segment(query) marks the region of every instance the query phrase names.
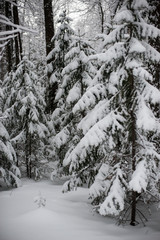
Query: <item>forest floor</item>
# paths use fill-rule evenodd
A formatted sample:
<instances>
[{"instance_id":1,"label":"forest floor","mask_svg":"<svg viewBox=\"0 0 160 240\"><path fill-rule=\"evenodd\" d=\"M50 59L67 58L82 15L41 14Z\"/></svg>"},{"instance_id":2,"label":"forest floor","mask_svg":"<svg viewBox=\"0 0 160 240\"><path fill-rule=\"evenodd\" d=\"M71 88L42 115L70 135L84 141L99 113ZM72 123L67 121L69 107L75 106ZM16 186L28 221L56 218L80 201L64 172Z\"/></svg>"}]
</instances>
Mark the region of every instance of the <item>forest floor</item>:
<instances>
[{"instance_id":1,"label":"forest floor","mask_svg":"<svg viewBox=\"0 0 160 240\"><path fill-rule=\"evenodd\" d=\"M42 181L36 182L30 180L22 179L23 186L17 189L0 191L0 240L83 240L136 240L160 240L160 210L153 208L152 214L148 216L148 221L145 227L141 224L140 224L135 227L129 225L121 226L116 225L115 219L108 217L103 217L92 211L92 207L88 198L88 189L80 188L76 191L63 194L61 184L57 182ZM46 198L46 206L39 208L34 201L35 197L40 194Z\"/></svg>"}]
</instances>

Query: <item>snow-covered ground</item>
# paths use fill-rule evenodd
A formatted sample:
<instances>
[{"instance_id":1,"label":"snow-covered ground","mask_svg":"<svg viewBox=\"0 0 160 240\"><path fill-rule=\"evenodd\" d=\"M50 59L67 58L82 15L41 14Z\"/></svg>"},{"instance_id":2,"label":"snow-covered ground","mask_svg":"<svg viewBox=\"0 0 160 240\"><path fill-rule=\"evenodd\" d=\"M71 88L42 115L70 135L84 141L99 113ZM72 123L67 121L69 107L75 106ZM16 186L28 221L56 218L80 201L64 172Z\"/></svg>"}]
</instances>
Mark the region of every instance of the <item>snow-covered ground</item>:
<instances>
[{"instance_id":1,"label":"snow-covered ground","mask_svg":"<svg viewBox=\"0 0 160 240\"><path fill-rule=\"evenodd\" d=\"M34 182L30 180L23 180L23 186L17 189L2 191L0 193L0 240L83 240L116 240L120 239L127 240L160 240L160 210L159 212L154 209L154 213L150 217L146 227L139 225L135 227L127 226L117 226L114 219L107 217L103 217L93 212L88 199L88 189L80 188L77 191L64 194L61 192L62 186L58 184L49 182L48 181ZM42 196L46 198L46 207L38 208L34 200L37 195L39 195L39 191Z\"/></svg>"}]
</instances>

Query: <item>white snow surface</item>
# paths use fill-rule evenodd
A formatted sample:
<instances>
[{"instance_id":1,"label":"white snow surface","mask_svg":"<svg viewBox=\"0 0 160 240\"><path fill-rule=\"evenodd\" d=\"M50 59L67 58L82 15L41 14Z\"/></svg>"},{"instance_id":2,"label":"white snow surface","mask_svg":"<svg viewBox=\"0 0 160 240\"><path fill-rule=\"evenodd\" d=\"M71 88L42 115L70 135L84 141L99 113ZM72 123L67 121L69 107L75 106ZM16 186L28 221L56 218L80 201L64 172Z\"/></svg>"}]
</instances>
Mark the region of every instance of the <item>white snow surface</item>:
<instances>
[{"instance_id":1,"label":"white snow surface","mask_svg":"<svg viewBox=\"0 0 160 240\"><path fill-rule=\"evenodd\" d=\"M160 232L160 227L159 223L160 219L160 213L155 209L153 209L153 214L147 218L149 219L146 227L139 225L135 227L127 226L118 226L115 224L115 220L110 217L103 217L92 211L88 198L88 189L80 188L76 191L64 194L61 192L62 187L58 181L53 183L47 181L35 182L31 180L23 180L23 186L17 189L1 191L0 194L0 211L1 215L0 220L0 240L76 240L130 240L159 240ZM42 197L46 198L46 206L38 208L34 201L35 198L40 191Z\"/></svg>"}]
</instances>

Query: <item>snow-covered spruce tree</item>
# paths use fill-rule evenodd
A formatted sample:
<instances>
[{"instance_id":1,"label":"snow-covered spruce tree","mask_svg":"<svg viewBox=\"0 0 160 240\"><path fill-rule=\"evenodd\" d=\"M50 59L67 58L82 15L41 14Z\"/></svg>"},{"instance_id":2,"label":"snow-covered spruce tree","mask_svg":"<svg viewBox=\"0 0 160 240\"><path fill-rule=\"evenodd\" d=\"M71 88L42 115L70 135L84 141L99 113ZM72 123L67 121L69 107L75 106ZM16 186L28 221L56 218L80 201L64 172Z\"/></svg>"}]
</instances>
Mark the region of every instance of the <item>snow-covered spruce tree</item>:
<instances>
[{"instance_id":1,"label":"snow-covered spruce tree","mask_svg":"<svg viewBox=\"0 0 160 240\"><path fill-rule=\"evenodd\" d=\"M27 172L27 176L31 177L33 169L40 163L41 157L37 152L41 152L44 147L44 140L47 133L48 135L48 130L46 126L46 121L44 113L45 102L41 93L40 88L38 81L37 75L33 71L35 65L24 56L23 59L19 64L13 78L14 88L11 92L8 102L8 108L6 108L5 112L8 116L11 123L12 121L14 135L12 135L12 142L16 144L17 150L20 148L25 152L25 160ZM14 122L16 118L16 123Z\"/></svg>"},{"instance_id":2,"label":"snow-covered spruce tree","mask_svg":"<svg viewBox=\"0 0 160 240\"><path fill-rule=\"evenodd\" d=\"M102 53L98 54L91 59L98 59L101 65L94 80L94 86L89 88L73 108L73 114L89 109L88 114L78 123L78 128L83 130L84 136L70 154L66 155L63 164L69 167L70 173L79 172L80 174L83 168L88 166L88 156L92 156L93 149L97 149L100 153L99 157L90 163L96 166L96 162L101 162L99 171L94 183L90 189L90 195L92 199L98 203L98 210L101 215L118 215L124 210L125 217L131 209L131 214L130 225L136 225L138 217L143 220L144 214L137 208L138 200L142 200L147 203L152 195L155 199L159 195L158 188L158 169L160 157L157 151L155 134L158 135L160 131L160 127L159 122L155 115L152 106L160 102L160 92L153 84L153 77L148 66L148 60L151 65L160 60L160 55L148 42L148 38L155 38L160 35L160 31L153 26L146 23L142 16L148 8L148 4L146 0L127 0L122 2L121 6L117 11L114 18L114 30L104 39L104 48ZM75 181L72 181L73 186Z\"/></svg>"},{"instance_id":3,"label":"snow-covered spruce tree","mask_svg":"<svg viewBox=\"0 0 160 240\"><path fill-rule=\"evenodd\" d=\"M21 177L21 175L18 167L16 166L17 162L16 154L10 140L10 137L6 129L3 124L3 120L4 122L6 120L4 115L2 113L1 108L1 104L3 101L3 93L1 87L0 90L0 177L3 178L4 182L9 186L19 187L21 184L21 182L19 178Z\"/></svg>"},{"instance_id":4,"label":"snow-covered spruce tree","mask_svg":"<svg viewBox=\"0 0 160 240\"><path fill-rule=\"evenodd\" d=\"M57 89L61 83L62 82L62 78L61 73L65 65L65 54L67 53L68 49L69 46L72 41L72 35L74 35L74 31L73 30L70 26L70 21L72 21L72 19L67 16L66 11L63 11L60 15L58 20L57 22L59 25L55 34L52 39L52 42L53 48L47 57L48 69L48 75L50 80L49 83L49 88L47 88L46 92L48 100L47 103L47 112L48 112L52 113L55 108L56 108L56 104L55 97Z\"/></svg>"},{"instance_id":5,"label":"snow-covered spruce tree","mask_svg":"<svg viewBox=\"0 0 160 240\"><path fill-rule=\"evenodd\" d=\"M160 29L160 1L156 0L148 0L149 5L148 20L149 23ZM157 62L153 65L155 66L150 66L149 62L148 65L150 67L150 71L152 71L154 78L154 83L160 91L160 70L159 72L160 66L160 62ZM149 42L151 46L153 46L156 50L160 52L160 46L159 44L160 40L160 36L157 36L157 38L149 38ZM160 117L160 108L158 104L155 107L155 109L157 113L157 117ZM160 145L160 142L159 143Z\"/></svg>"},{"instance_id":6,"label":"snow-covered spruce tree","mask_svg":"<svg viewBox=\"0 0 160 240\"><path fill-rule=\"evenodd\" d=\"M77 102L82 96L86 90L91 84L92 80L96 73L96 69L94 65L89 61L89 56L95 53L94 49L91 47L90 43L82 39L79 33L79 36L75 36L70 46L68 51L65 56L65 66L62 72L62 82L57 92L56 99L58 103L57 107L53 113L52 118L53 116L53 121L54 127L57 131L55 136L53 136L52 144L53 144L57 153L58 159L59 157L59 162L58 166L62 167L65 154L69 154L80 139L81 132L77 131L77 121L81 121L80 120L85 113L76 114L73 116L72 110Z\"/></svg>"}]
</instances>

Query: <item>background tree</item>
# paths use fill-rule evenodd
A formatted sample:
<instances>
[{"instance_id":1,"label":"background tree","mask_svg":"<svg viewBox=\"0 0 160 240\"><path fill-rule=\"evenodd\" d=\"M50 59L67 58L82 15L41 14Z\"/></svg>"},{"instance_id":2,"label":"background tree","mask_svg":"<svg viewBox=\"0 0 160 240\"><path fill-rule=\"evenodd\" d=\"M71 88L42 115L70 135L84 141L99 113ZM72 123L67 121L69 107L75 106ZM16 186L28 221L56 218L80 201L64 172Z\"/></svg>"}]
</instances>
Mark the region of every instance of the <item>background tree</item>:
<instances>
[{"instance_id":1,"label":"background tree","mask_svg":"<svg viewBox=\"0 0 160 240\"><path fill-rule=\"evenodd\" d=\"M10 140L10 137L6 129L3 124L3 121L6 121L6 116L2 114L2 109L3 97L3 92L1 88L0 89L0 175L3 179L7 186L11 186L18 187L21 185L21 181L20 180L21 174L19 168L15 165L17 165L17 159L15 151Z\"/></svg>"},{"instance_id":2,"label":"background tree","mask_svg":"<svg viewBox=\"0 0 160 240\"><path fill-rule=\"evenodd\" d=\"M52 39L53 45L54 46L50 53L49 53L47 57L48 65L48 75L50 78L50 85L56 86L56 91L58 87L58 85L62 83L62 78L61 74L63 69L65 65L65 55L68 50L69 46L72 40L70 35L74 34L74 32L72 28L71 28L69 24L71 20L66 14L66 11L63 11L63 13L61 13L57 22L60 24L55 34ZM55 109L56 103L55 98L56 92L52 91L47 88L48 93L50 96L50 102L48 105L49 110L51 113Z\"/></svg>"},{"instance_id":3,"label":"background tree","mask_svg":"<svg viewBox=\"0 0 160 240\"><path fill-rule=\"evenodd\" d=\"M44 0L44 8L45 24L45 28L46 44L46 54L48 55L49 53L52 49L51 40L54 35L54 22L52 6L52 0Z\"/></svg>"},{"instance_id":4,"label":"background tree","mask_svg":"<svg viewBox=\"0 0 160 240\"><path fill-rule=\"evenodd\" d=\"M20 33L23 31L26 32L35 33L37 32L33 30L18 24L19 19L18 12L18 7L15 1L5 1L5 0L1 2L0 9L2 14L0 15L1 31L2 29L0 36L0 59L3 71L1 71L2 78L2 80L6 73L16 69L16 65L20 60L22 50Z\"/></svg>"},{"instance_id":5,"label":"background tree","mask_svg":"<svg viewBox=\"0 0 160 240\"><path fill-rule=\"evenodd\" d=\"M89 42L83 40L81 36L74 36L71 43L65 56L65 66L62 71L62 82L57 92L56 99L58 103L56 108L52 115L53 125L57 135L53 137L53 143L59 159L59 166L62 167L62 161L66 152L70 152L74 147L79 138L79 134L77 131L77 121L81 121L78 119L82 118L81 114L73 118L72 110L77 102L82 96L87 88L89 87L96 72L96 68L92 63L88 61L90 55L95 53L94 49L91 46Z\"/></svg>"},{"instance_id":6,"label":"background tree","mask_svg":"<svg viewBox=\"0 0 160 240\"><path fill-rule=\"evenodd\" d=\"M8 72L10 72L13 68L14 63L13 56L14 51L13 50L13 39L11 38L6 47L7 48L6 52L7 58L8 68ZM12 20L12 9L11 4L10 2L6 2L5 0L5 15L11 22ZM6 25L6 31L10 31L12 30L12 26L10 25Z\"/></svg>"},{"instance_id":7,"label":"background tree","mask_svg":"<svg viewBox=\"0 0 160 240\"><path fill-rule=\"evenodd\" d=\"M38 160L39 153L44 149L44 140L49 131L45 125L46 123L46 119L44 114L45 102L39 87L38 86L38 80L37 76L33 71L34 67L33 63L29 61L25 56L20 63L12 79L12 83L13 85L11 89L11 93L8 99L6 100L7 104L5 107L5 112L9 117L12 124L12 133L15 133L12 136L12 141L17 144L17 147L21 146L22 140L24 145L26 164L27 176L31 178L34 167L38 166L38 162L36 165L36 161L40 162L43 158L43 154ZM17 119L17 121L14 120Z\"/></svg>"},{"instance_id":8,"label":"background tree","mask_svg":"<svg viewBox=\"0 0 160 240\"><path fill-rule=\"evenodd\" d=\"M20 33L17 34L19 35L14 38L15 42L15 62L16 66L18 65L21 60L22 56L22 42ZM20 25L19 22L19 16L18 9L17 0L14 0L13 11L13 19L14 24L19 25Z\"/></svg>"},{"instance_id":9,"label":"background tree","mask_svg":"<svg viewBox=\"0 0 160 240\"><path fill-rule=\"evenodd\" d=\"M87 38L94 40L96 35L99 34L106 32L107 28L107 23L109 20L109 1L107 0L92 0L94 1L86 0L79 0L74 2L78 2L76 3L78 4L75 3L75 10L77 5L77 9L78 10L76 10L80 17L80 20L75 23L76 27L81 29L81 32L85 33ZM70 11L72 14L72 4L70 7Z\"/></svg>"}]
</instances>

